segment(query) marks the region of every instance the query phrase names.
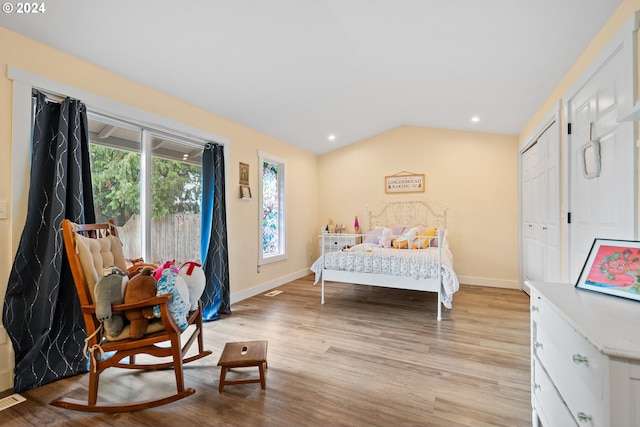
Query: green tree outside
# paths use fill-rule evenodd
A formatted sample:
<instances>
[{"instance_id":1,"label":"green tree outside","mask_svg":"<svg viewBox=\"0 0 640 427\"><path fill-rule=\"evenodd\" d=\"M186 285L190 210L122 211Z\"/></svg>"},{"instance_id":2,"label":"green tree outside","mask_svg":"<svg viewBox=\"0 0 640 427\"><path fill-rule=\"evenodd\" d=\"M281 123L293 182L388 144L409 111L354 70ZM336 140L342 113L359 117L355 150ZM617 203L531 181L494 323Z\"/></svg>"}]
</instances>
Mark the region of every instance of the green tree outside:
<instances>
[{"instance_id":1,"label":"green tree outside","mask_svg":"<svg viewBox=\"0 0 640 427\"><path fill-rule=\"evenodd\" d=\"M96 218L97 222L105 222L113 218L119 226L125 224L132 215L140 213L140 154L136 153L92 144L90 148L90 154ZM179 213L200 213L201 177L201 166L172 160L152 157L152 219L159 219Z\"/></svg>"}]
</instances>

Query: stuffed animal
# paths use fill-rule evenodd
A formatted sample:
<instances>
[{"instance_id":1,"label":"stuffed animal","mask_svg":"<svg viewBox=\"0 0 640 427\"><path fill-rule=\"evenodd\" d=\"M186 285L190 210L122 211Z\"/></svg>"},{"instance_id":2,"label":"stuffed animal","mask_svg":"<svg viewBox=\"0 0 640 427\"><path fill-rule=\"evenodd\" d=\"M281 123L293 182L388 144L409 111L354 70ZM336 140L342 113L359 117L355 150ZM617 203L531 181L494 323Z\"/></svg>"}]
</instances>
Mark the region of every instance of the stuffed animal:
<instances>
[{"instance_id":1,"label":"stuffed animal","mask_svg":"<svg viewBox=\"0 0 640 427\"><path fill-rule=\"evenodd\" d=\"M418 235L414 243L413 249L425 249L432 245L432 241L437 244L437 239L433 239L438 236L438 232L436 228L431 228L426 230L422 233Z\"/></svg>"},{"instance_id":2,"label":"stuffed animal","mask_svg":"<svg viewBox=\"0 0 640 427\"><path fill-rule=\"evenodd\" d=\"M112 304L122 304L124 301L124 293L129 280L128 275L116 266L111 266L103 269L103 275L96 283L94 289L94 297L96 309L96 317L103 325L105 331L108 336L116 336L120 334L124 327L124 314L121 312L112 312Z\"/></svg>"},{"instance_id":3,"label":"stuffed animal","mask_svg":"<svg viewBox=\"0 0 640 427\"><path fill-rule=\"evenodd\" d=\"M157 283L157 295L170 294L174 296L169 300L168 307L169 313L174 321L181 331L185 330L188 326L187 317L189 310L188 295L186 301L182 296L180 291L178 288L178 283L182 282L188 294L188 289L182 278L171 268L167 268L162 271L161 279ZM154 308L158 317L159 315L159 308Z\"/></svg>"},{"instance_id":4,"label":"stuffed animal","mask_svg":"<svg viewBox=\"0 0 640 427\"><path fill-rule=\"evenodd\" d=\"M399 237L394 241L394 248L399 249L405 249L412 248L414 243L415 238L419 231L418 227L413 227Z\"/></svg>"},{"instance_id":5,"label":"stuffed animal","mask_svg":"<svg viewBox=\"0 0 640 427\"><path fill-rule=\"evenodd\" d=\"M391 247L393 230L389 228L384 228L382 231L380 239L379 244L380 247L387 248Z\"/></svg>"},{"instance_id":6,"label":"stuffed animal","mask_svg":"<svg viewBox=\"0 0 640 427\"><path fill-rule=\"evenodd\" d=\"M170 260L172 261L167 261L160 267L155 270L154 277L156 281L159 281L162 276L162 272L166 269L171 269L177 273L178 271L175 266L175 260Z\"/></svg>"},{"instance_id":7,"label":"stuffed animal","mask_svg":"<svg viewBox=\"0 0 640 427\"><path fill-rule=\"evenodd\" d=\"M157 286L156 282L153 276L154 268L147 266L142 269L139 274L130 279L125 291L124 298L124 303L129 304L152 298L156 296ZM130 322L130 338L135 339L141 338L145 334L149 320L154 317L154 311L152 306L139 309L125 310L125 316Z\"/></svg>"},{"instance_id":8,"label":"stuffed animal","mask_svg":"<svg viewBox=\"0 0 640 427\"><path fill-rule=\"evenodd\" d=\"M198 302L203 293L206 282L206 277L200 264L192 261L186 262L180 267L178 275L184 279L188 287L189 293L189 306L190 311L195 311L198 307Z\"/></svg>"},{"instance_id":9,"label":"stuffed animal","mask_svg":"<svg viewBox=\"0 0 640 427\"><path fill-rule=\"evenodd\" d=\"M140 273L140 272L143 268L148 266L153 268L155 272L157 265L152 264L144 262L143 258L139 258L131 260L132 265L128 267L127 272L129 279Z\"/></svg>"}]
</instances>

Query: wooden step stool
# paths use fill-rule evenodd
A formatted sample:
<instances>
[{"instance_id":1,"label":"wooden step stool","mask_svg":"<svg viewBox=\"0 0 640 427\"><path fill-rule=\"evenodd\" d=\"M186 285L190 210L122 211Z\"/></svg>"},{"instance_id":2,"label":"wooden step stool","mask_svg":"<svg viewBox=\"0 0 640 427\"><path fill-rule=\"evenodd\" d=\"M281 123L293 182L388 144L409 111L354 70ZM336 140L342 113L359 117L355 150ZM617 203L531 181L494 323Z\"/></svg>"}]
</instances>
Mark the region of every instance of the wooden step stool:
<instances>
[{"instance_id":1,"label":"wooden step stool","mask_svg":"<svg viewBox=\"0 0 640 427\"><path fill-rule=\"evenodd\" d=\"M267 361L266 357L267 351L267 340L261 341L235 342L226 343L217 365L221 367L221 375L219 385L219 392L223 392L224 386L228 385L254 383L260 383L263 390L266 388L265 371L267 368ZM255 379L229 380L225 380L227 372L230 368L251 367L256 365L259 369L260 377Z\"/></svg>"}]
</instances>

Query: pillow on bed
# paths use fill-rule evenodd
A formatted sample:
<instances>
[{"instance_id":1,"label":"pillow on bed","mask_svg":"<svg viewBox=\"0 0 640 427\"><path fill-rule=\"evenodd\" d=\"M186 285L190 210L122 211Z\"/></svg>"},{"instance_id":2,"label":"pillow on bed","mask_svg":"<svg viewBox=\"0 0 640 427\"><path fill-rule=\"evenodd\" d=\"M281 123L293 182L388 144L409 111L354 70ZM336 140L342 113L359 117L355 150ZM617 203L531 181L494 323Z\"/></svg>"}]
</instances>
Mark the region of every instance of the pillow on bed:
<instances>
[{"instance_id":1,"label":"pillow on bed","mask_svg":"<svg viewBox=\"0 0 640 427\"><path fill-rule=\"evenodd\" d=\"M377 227L374 229L369 231L365 234L364 243L368 243L379 244L380 239L383 229L383 227Z\"/></svg>"},{"instance_id":2,"label":"pillow on bed","mask_svg":"<svg viewBox=\"0 0 640 427\"><path fill-rule=\"evenodd\" d=\"M393 236L401 236L410 230L413 227L401 226L394 226L396 227L391 227Z\"/></svg>"}]
</instances>

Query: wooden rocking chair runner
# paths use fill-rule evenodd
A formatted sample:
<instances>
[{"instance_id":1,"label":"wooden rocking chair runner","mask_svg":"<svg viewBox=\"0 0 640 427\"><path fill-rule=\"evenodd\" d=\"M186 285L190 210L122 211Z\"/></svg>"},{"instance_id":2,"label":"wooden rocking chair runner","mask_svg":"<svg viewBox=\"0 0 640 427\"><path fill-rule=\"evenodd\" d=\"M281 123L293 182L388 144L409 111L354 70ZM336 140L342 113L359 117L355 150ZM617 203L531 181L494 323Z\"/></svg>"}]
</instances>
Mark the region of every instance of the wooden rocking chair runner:
<instances>
[{"instance_id":1,"label":"wooden rocking chair runner","mask_svg":"<svg viewBox=\"0 0 640 427\"><path fill-rule=\"evenodd\" d=\"M183 364L197 360L211 354L211 350L204 350L202 331L202 307L200 303L196 311L189 313L188 321L190 334L183 346L181 342L181 332L169 314L167 304L171 297L166 294L133 304L112 305L112 311L120 311L156 305L160 306L161 320L151 324L146 333L141 339L131 339L127 337L128 327L117 337L108 340L103 336L100 322L96 318L96 309L93 297L93 288L103 268L114 265L127 272L121 244L113 221L107 224L76 224L63 219L62 230L65 247L79 299L88 334L87 345L90 359L88 397L87 401L63 397L52 401L51 405L74 410L92 412L132 412L170 403L193 394L195 390L184 386ZM98 403L99 375L109 367L144 370L156 370L173 368L175 373L176 393L168 396L144 401L115 403ZM159 358L158 363L144 364L136 363L136 356L143 354ZM197 340L198 346L197 354L185 357L190 347ZM108 358L102 357L104 354L111 354Z\"/></svg>"}]
</instances>

